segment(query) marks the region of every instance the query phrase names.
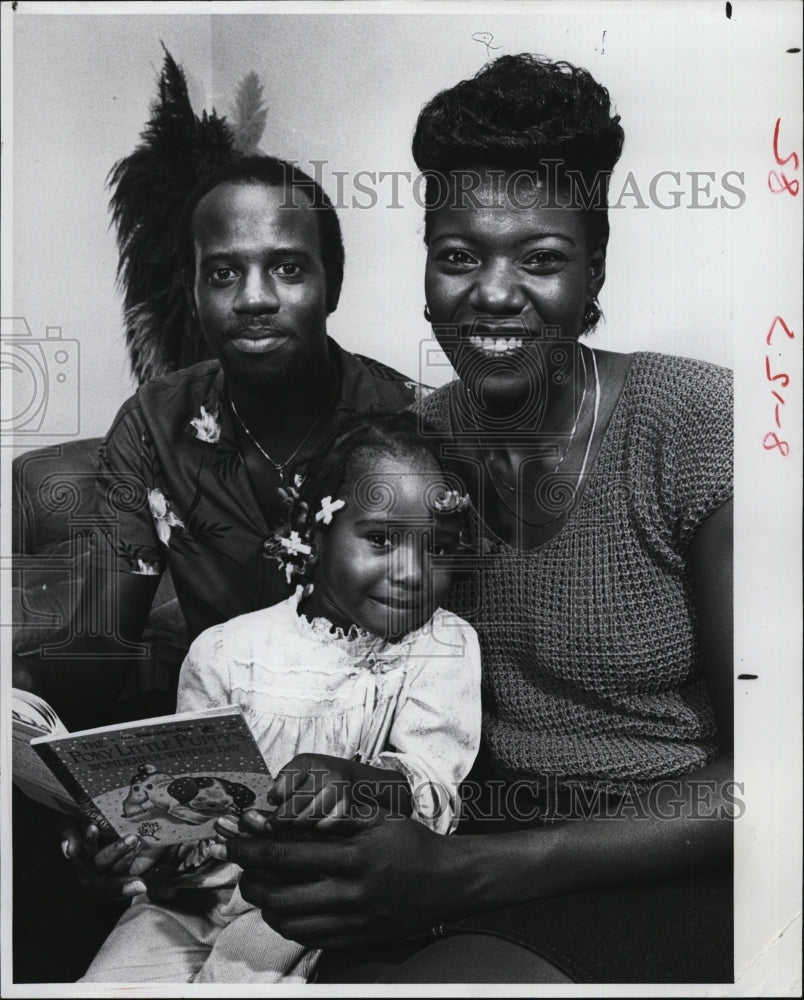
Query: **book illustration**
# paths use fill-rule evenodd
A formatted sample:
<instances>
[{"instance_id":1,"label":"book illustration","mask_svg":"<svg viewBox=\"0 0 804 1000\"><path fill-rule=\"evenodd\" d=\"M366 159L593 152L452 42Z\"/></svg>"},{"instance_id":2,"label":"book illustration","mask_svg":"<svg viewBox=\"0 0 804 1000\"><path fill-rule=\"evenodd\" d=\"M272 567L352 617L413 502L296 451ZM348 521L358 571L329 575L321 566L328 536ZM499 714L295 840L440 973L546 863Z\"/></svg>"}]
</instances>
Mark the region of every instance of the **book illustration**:
<instances>
[{"instance_id":1,"label":"book illustration","mask_svg":"<svg viewBox=\"0 0 804 1000\"><path fill-rule=\"evenodd\" d=\"M237 817L248 806L264 807L274 782L239 706L227 707L33 740L31 744L82 809L109 836L137 835L151 846L195 842L215 836L215 820L226 815Z\"/></svg>"},{"instance_id":2,"label":"book illustration","mask_svg":"<svg viewBox=\"0 0 804 1000\"><path fill-rule=\"evenodd\" d=\"M123 815L129 819L145 819L167 815L179 822L194 824L203 823L211 817L226 815L239 816L242 811L256 801L256 793L243 783L218 775L184 775L178 776L159 772L153 764L145 764L140 766L130 783L128 794L123 802Z\"/></svg>"}]
</instances>

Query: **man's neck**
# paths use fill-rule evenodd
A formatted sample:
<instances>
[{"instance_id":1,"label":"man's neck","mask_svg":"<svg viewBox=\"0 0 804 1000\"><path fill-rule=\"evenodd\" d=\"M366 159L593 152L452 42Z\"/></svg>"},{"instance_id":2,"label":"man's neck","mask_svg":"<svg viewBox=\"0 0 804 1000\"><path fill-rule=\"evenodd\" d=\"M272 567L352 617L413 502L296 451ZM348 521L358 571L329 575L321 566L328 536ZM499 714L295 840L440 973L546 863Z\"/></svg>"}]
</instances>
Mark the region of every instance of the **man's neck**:
<instances>
[{"instance_id":1,"label":"man's neck","mask_svg":"<svg viewBox=\"0 0 804 1000\"><path fill-rule=\"evenodd\" d=\"M339 389L340 375L339 366L330 351L320 365L300 376L296 375L261 385L233 380L227 376L228 391L235 405L239 417L255 437L268 433L275 434L279 427L292 434L295 428L309 425L335 397Z\"/></svg>"}]
</instances>

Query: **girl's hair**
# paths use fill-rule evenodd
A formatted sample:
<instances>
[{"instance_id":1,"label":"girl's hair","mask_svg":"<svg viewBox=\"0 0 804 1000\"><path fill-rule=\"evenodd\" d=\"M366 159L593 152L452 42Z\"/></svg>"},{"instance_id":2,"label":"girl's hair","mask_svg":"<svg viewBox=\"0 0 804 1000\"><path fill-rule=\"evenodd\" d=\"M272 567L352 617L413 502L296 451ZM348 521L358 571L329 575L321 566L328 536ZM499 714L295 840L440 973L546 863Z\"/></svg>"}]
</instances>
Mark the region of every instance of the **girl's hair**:
<instances>
[{"instance_id":1,"label":"girl's hair","mask_svg":"<svg viewBox=\"0 0 804 1000\"><path fill-rule=\"evenodd\" d=\"M436 95L420 112L412 144L413 156L420 170L428 173L425 189L425 244L429 244L431 212L444 204L442 177L450 173L483 169L533 171L542 177L557 166L557 179L571 186L574 203L579 195L586 211L590 241L605 247L608 237L607 196L608 178L621 154L624 136L618 115L611 115L609 92L584 69L537 55L525 53L500 57L483 67L476 75Z\"/></svg>"},{"instance_id":2,"label":"girl's hair","mask_svg":"<svg viewBox=\"0 0 804 1000\"><path fill-rule=\"evenodd\" d=\"M441 455L442 439L435 429L414 412L404 411L395 413L377 412L356 416L338 425L308 465L309 473L305 478L297 477L293 487L280 491L288 511L287 522L275 531L275 555L286 568L288 578L309 579L314 562L312 547L316 527L326 529L327 521L315 521L326 497L333 502L343 498L344 492L356 485L361 488L362 498L368 505L388 506L392 487L372 477L371 473L380 455L413 462L425 455L443 473L441 495L447 499L438 509L443 515L464 517L468 503L462 496L462 488L456 478L445 471ZM288 541L296 537L298 552Z\"/></svg>"}]
</instances>

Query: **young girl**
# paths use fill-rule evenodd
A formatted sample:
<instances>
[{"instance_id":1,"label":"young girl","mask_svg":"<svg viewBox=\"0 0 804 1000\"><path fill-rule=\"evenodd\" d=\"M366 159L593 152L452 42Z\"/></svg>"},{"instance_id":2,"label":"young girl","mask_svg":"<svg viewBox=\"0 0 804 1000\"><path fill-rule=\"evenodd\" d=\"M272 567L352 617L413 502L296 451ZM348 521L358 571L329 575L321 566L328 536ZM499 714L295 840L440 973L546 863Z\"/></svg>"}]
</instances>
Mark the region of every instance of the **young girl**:
<instances>
[{"instance_id":1,"label":"young girl","mask_svg":"<svg viewBox=\"0 0 804 1000\"><path fill-rule=\"evenodd\" d=\"M301 830L316 835L350 831L383 818L383 810L410 814L437 832L450 834L457 822L457 790L477 755L480 729L480 661L476 633L465 621L438 608L450 585L450 573L438 559L457 550L467 500L448 485L433 440L421 436L419 418L409 413L358 418L340 429L307 481L286 493L288 524L278 533L275 554L285 563L289 581L302 581L289 600L206 630L193 644L181 669L177 709L183 711L240 703L276 782L271 794L272 824L283 837ZM139 894L100 950L82 982L307 982L319 953L282 938L263 921L260 911L244 902L237 887L238 867L206 858L195 870L174 876L170 889L192 888L169 901L153 902L138 878L128 884ZM113 871L141 875L152 861L134 842L116 844ZM178 851L185 863L198 861L198 850Z\"/></svg>"}]
</instances>

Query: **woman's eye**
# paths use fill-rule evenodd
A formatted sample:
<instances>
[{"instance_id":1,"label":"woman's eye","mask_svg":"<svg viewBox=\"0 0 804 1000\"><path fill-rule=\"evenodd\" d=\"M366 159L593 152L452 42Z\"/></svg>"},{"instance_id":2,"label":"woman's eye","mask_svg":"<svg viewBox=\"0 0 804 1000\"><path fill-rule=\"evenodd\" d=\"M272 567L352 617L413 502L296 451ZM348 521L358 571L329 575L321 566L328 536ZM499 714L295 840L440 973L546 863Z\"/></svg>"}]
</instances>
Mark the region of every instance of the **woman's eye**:
<instances>
[{"instance_id":1,"label":"woman's eye","mask_svg":"<svg viewBox=\"0 0 804 1000\"><path fill-rule=\"evenodd\" d=\"M561 253L551 250L541 250L530 254L524 263L525 268L530 270L541 271L556 269L564 263L566 259Z\"/></svg>"},{"instance_id":2,"label":"woman's eye","mask_svg":"<svg viewBox=\"0 0 804 1000\"><path fill-rule=\"evenodd\" d=\"M449 265L457 269L467 269L477 264L476 259L466 250L458 248L451 249L444 249L438 256L437 260L443 264Z\"/></svg>"}]
</instances>

